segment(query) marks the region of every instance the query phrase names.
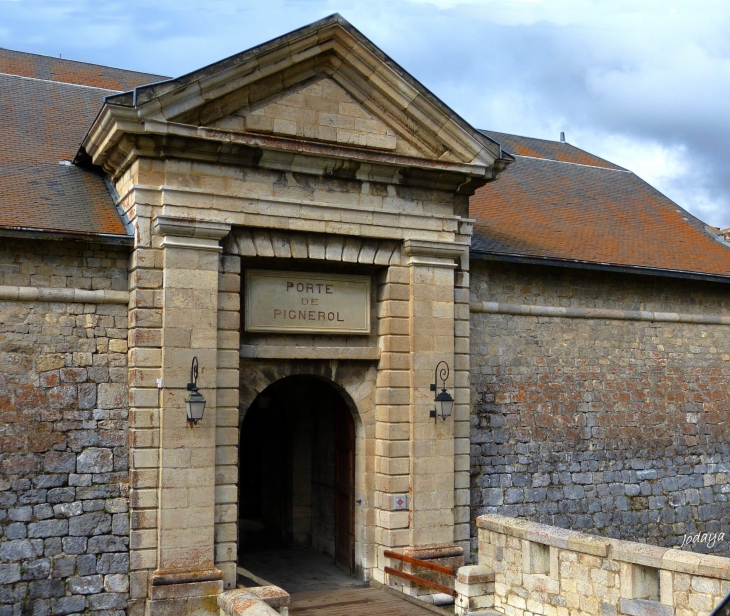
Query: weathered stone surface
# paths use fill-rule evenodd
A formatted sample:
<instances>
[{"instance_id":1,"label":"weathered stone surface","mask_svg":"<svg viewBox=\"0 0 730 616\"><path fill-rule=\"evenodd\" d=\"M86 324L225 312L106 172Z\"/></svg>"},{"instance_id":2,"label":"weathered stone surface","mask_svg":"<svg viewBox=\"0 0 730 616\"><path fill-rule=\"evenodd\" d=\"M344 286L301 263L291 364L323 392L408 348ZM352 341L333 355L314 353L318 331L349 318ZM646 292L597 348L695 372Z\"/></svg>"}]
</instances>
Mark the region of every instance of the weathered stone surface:
<instances>
[{"instance_id":1,"label":"weathered stone surface","mask_svg":"<svg viewBox=\"0 0 730 616\"><path fill-rule=\"evenodd\" d=\"M102 448L87 448L77 457L77 472L82 473L103 473L113 471L113 452L108 449Z\"/></svg>"},{"instance_id":2,"label":"weathered stone surface","mask_svg":"<svg viewBox=\"0 0 730 616\"><path fill-rule=\"evenodd\" d=\"M21 579L20 570L20 563L14 564L4 564L0 565L0 584L11 584L20 580Z\"/></svg>"},{"instance_id":3,"label":"weathered stone surface","mask_svg":"<svg viewBox=\"0 0 730 616\"><path fill-rule=\"evenodd\" d=\"M100 408L105 409L115 409L125 407L127 403L127 389L126 385L119 383L102 383L98 385L98 398L97 403Z\"/></svg>"},{"instance_id":4,"label":"weathered stone surface","mask_svg":"<svg viewBox=\"0 0 730 616\"><path fill-rule=\"evenodd\" d=\"M51 604L52 606L53 615L64 616L84 611L86 604L86 599L82 596L73 596L69 597L63 597L53 600Z\"/></svg>"},{"instance_id":5,"label":"weathered stone surface","mask_svg":"<svg viewBox=\"0 0 730 616\"><path fill-rule=\"evenodd\" d=\"M129 557L128 553L105 553L99 557L96 569L98 573L104 574L125 573L129 570Z\"/></svg>"},{"instance_id":6,"label":"weathered stone surface","mask_svg":"<svg viewBox=\"0 0 730 616\"><path fill-rule=\"evenodd\" d=\"M37 557L42 555L42 541L33 541L26 539L21 539L3 542L0 546L0 560L6 562L22 560Z\"/></svg>"},{"instance_id":7,"label":"weathered stone surface","mask_svg":"<svg viewBox=\"0 0 730 616\"><path fill-rule=\"evenodd\" d=\"M88 513L72 518L68 521L68 533L73 536L86 536L101 535L107 533L111 530L111 516L103 512Z\"/></svg>"},{"instance_id":8,"label":"weathered stone surface","mask_svg":"<svg viewBox=\"0 0 730 616\"><path fill-rule=\"evenodd\" d=\"M106 592L107 593L98 594L90 596L88 602L90 610L103 610L122 609L126 608L127 602L127 594Z\"/></svg>"},{"instance_id":9,"label":"weathered stone surface","mask_svg":"<svg viewBox=\"0 0 730 616\"><path fill-rule=\"evenodd\" d=\"M124 574L112 574L104 576L104 587L107 592L118 593L126 593L129 589L129 577Z\"/></svg>"},{"instance_id":10,"label":"weathered stone surface","mask_svg":"<svg viewBox=\"0 0 730 616\"><path fill-rule=\"evenodd\" d=\"M64 583L60 580L42 580L29 583L29 591L28 596L32 599L39 598L44 599L56 597L63 597L65 593Z\"/></svg>"},{"instance_id":11,"label":"weathered stone surface","mask_svg":"<svg viewBox=\"0 0 730 616\"><path fill-rule=\"evenodd\" d=\"M51 561L47 558L40 559L29 561L25 561L23 564L24 571L22 573L22 578L25 580L30 580L45 579L49 576L51 569Z\"/></svg>"},{"instance_id":12,"label":"weathered stone surface","mask_svg":"<svg viewBox=\"0 0 730 616\"><path fill-rule=\"evenodd\" d=\"M54 519L28 524L28 533L29 537L36 537L40 538L53 537L59 537L68 534L69 524L68 520L58 519Z\"/></svg>"},{"instance_id":13,"label":"weathered stone surface","mask_svg":"<svg viewBox=\"0 0 730 616\"><path fill-rule=\"evenodd\" d=\"M5 537L10 540L24 538L27 536L27 528L25 523L18 522L10 524L5 527Z\"/></svg>"},{"instance_id":14,"label":"weathered stone surface","mask_svg":"<svg viewBox=\"0 0 730 616\"><path fill-rule=\"evenodd\" d=\"M91 537L88 541L88 552L94 554L107 553L128 552L128 536L120 537L107 535Z\"/></svg>"},{"instance_id":15,"label":"weathered stone surface","mask_svg":"<svg viewBox=\"0 0 730 616\"><path fill-rule=\"evenodd\" d=\"M72 594L81 594L85 595L98 593L103 590L104 583L104 579L102 575L89 575L91 576L77 577L72 577L67 580L67 587Z\"/></svg>"},{"instance_id":16,"label":"weathered stone surface","mask_svg":"<svg viewBox=\"0 0 730 616\"><path fill-rule=\"evenodd\" d=\"M71 473L75 472L76 466L76 455L70 452L59 452L51 451L46 454L44 458L44 465L46 472L65 473Z\"/></svg>"},{"instance_id":17,"label":"weathered stone surface","mask_svg":"<svg viewBox=\"0 0 730 616\"><path fill-rule=\"evenodd\" d=\"M97 386L92 383L85 383L78 386L78 401L80 409L92 409L95 407L97 399Z\"/></svg>"}]
</instances>

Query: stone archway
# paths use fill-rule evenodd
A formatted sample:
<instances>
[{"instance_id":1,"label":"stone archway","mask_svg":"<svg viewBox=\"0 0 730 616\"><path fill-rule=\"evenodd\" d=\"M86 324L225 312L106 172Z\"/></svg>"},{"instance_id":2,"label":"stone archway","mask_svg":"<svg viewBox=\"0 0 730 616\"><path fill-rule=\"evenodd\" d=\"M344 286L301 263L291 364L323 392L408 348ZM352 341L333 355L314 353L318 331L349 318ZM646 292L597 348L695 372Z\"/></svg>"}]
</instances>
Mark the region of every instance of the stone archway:
<instances>
[{"instance_id":1,"label":"stone archway","mask_svg":"<svg viewBox=\"0 0 730 616\"><path fill-rule=\"evenodd\" d=\"M338 362L334 360L251 360L241 359L240 407L239 508L241 515L239 534L239 557L247 548L260 549L264 544L291 547L310 547L319 552L335 556L336 531L335 508L335 457L349 455L342 448L335 450L335 432L348 422L336 421L338 401L341 408L340 416L348 419L354 441L352 445L354 476L349 510L344 517L340 506L340 519L351 520L352 560L348 563L340 557L340 564L362 576L369 576L368 571L376 564L368 560L374 540L368 512L374 505L374 480L371 448L366 443L374 437L374 412L375 366L369 362ZM257 522L257 516L264 516L267 523ZM261 493L261 482L266 482L267 488Z\"/></svg>"}]
</instances>

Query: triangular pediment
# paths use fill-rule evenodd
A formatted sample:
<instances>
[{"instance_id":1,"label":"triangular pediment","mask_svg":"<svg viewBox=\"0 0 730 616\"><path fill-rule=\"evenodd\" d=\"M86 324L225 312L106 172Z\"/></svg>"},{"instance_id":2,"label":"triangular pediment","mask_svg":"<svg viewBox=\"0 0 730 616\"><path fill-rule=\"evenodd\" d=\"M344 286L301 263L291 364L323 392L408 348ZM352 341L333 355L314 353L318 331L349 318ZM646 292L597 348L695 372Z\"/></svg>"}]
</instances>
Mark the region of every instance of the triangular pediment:
<instances>
[{"instance_id":1,"label":"triangular pediment","mask_svg":"<svg viewBox=\"0 0 730 616\"><path fill-rule=\"evenodd\" d=\"M108 126L130 131L135 118L144 125L143 131L194 136L251 145L262 150L287 150L331 158L355 157L361 166L368 158L380 165L427 169L493 179L510 159L493 140L474 129L337 14L177 79L139 87L135 91L106 98L106 109L120 119L117 124L101 119L98 123L98 138L93 129L85 144L92 158L103 163L105 151L113 146L115 138L102 137Z\"/></svg>"},{"instance_id":2,"label":"triangular pediment","mask_svg":"<svg viewBox=\"0 0 730 616\"><path fill-rule=\"evenodd\" d=\"M358 101L331 78L323 77L312 82L290 89L257 104L247 105L230 114L211 122L207 126L225 130L242 131L303 139L335 144L377 149L396 153L407 156L422 156L427 153L417 149L383 121L371 113Z\"/></svg>"}]
</instances>

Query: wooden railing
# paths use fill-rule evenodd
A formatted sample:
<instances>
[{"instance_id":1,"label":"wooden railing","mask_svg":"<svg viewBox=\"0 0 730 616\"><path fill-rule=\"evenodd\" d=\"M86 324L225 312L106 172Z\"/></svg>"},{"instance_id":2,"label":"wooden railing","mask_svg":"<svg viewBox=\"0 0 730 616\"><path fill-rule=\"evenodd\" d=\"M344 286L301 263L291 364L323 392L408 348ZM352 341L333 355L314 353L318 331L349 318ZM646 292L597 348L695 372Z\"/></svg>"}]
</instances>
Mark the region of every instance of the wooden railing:
<instances>
[{"instance_id":1,"label":"wooden railing","mask_svg":"<svg viewBox=\"0 0 730 616\"><path fill-rule=\"evenodd\" d=\"M403 555L389 550L385 550L384 556L419 567L427 569L456 578L454 569L423 560ZM455 597L457 593L453 589L414 575L385 566L384 572L390 575L404 579L414 584L426 587Z\"/></svg>"}]
</instances>

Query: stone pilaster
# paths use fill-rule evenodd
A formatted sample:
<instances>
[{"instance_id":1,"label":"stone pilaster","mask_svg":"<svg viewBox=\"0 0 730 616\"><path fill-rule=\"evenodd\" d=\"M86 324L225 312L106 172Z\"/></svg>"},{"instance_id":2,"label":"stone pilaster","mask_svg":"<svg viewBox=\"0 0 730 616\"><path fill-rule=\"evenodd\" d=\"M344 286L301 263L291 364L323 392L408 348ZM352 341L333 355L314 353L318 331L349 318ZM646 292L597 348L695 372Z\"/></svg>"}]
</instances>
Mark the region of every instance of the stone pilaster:
<instances>
[{"instance_id":1,"label":"stone pilaster","mask_svg":"<svg viewBox=\"0 0 730 616\"><path fill-rule=\"evenodd\" d=\"M218 284L220 253L219 240L228 233L230 226L218 223L208 223L158 216L155 220L157 233L165 238L161 243L163 266L159 432L159 467L157 483L157 569L150 576L149 615L166 614L171 610L217 614L216 596L222 589L222 573L215 565L214 533L215 519L215 466L218 371ZM207 402L204 419L194 426L187 424L185 411L186 385L190 377L190 367L194 356L199 362L198 385Z\"/></svg>"},{"instance_id":2,"label":"stone pilaster","mask_svg":"<svg viewBox=\"0 0 730 616\"><path fill-rule=\"evenodd\" d=\"M453 394L463 358L463 342L455 355L456 330L454 301L456 260L463 256L466 244L407 239L404 243L407 266L390 267L379 283L378 300L379 331L382 353L377 382L376 477L377 538L381 550L431 544L452 544L455 537L455 491L454 468L457 461L454 434L454 418L434 421L430 416L434 403L430 385L434 379L434 370L439 361L446 361L452 371L446 385ZM408 494L408 511L393 510L393 494ZM379 569L390 564L381 554Z\"/></svg>"},{"instance_id":3,"label":"stone pilaster","mask_svg":"<svg viewBox=\"0 0 730 616\"><path fill-rule=\"evenodd\" d=\"M239 393L240 301L240 257L236 255L223 255L220 260L218 282L218 354L215 467L215 566L223 572L224 589L236 589L237 531L238 493Z\"/></svg>"},{"instance_id":4,"label":"stone pilaster","mask_svg":"<svg viewBox=\"0 0 730 616\"><path fill-rule=\"evenodd\" d=\"M410 522L410 511L394 511L393 496L397 494L410 494L410 428L409 424L410 386L409 301L410 296L411 268L391 266L378 279L377 296L378 331L381 349L381 357L376 384L375 477L376 541L381 546L379 557L380 567L374 574L378 581L385 582L381 569L389 563L382 556L382 550L408 546L410 542L409 528Z\"/></svg>"},{"instance_id":5,"label":"stone pilaster","mask_svg":"<svg viewBox=\"0 0 730 616\"><path fill-rule=\"evenodd\" d=\"M160 376L162 349L162 251L154 248L147 241L135 249L130 258L129 284L130 292L129 329L129 411L130 479L130 616L144 615L149 575L157 566L157 491L159 471L159 391L155 382Z\"/></svg>"},{"instance_id":6,"label":"stone pilaster","mask_svg":"<svg viewBox=\"0 0 730 616\"><path fill-rule=\"evenodd\" d=\"M468 563L470 551L470 518L471 512L470 477L470 419L471 411L470 366L469 257L469 251L465 249L458 261L458 266L454 273L454 396L455 402L453 415L454 429L454 486L455 490L454 529L454 542L463 548ZM459 233L456 239L463 245L469 246L473 229L473 220L465 219L459 222Z\"/></svg>"},{"instance_id":7,"label":"stone pilaster","mask_svg":"<svg viewBox=\"0 0 730 616\"><path fill-rule=\"evenodd\" d=\"M454 280L455 260L462 254L464 247L458 244L413 240L407 240L404 245L411 271L410 302L410 347L411 359L410 382L411 391L410 426L412 508L411 545L448 544L454 542L454 428L453 417L446 420L430 418L430 410L434 408L433 395L429 387L434 381L434 370L439 362L446 361L452 371L446 384L450 391L454 389Z\"/></svg>"}]
</instances>

